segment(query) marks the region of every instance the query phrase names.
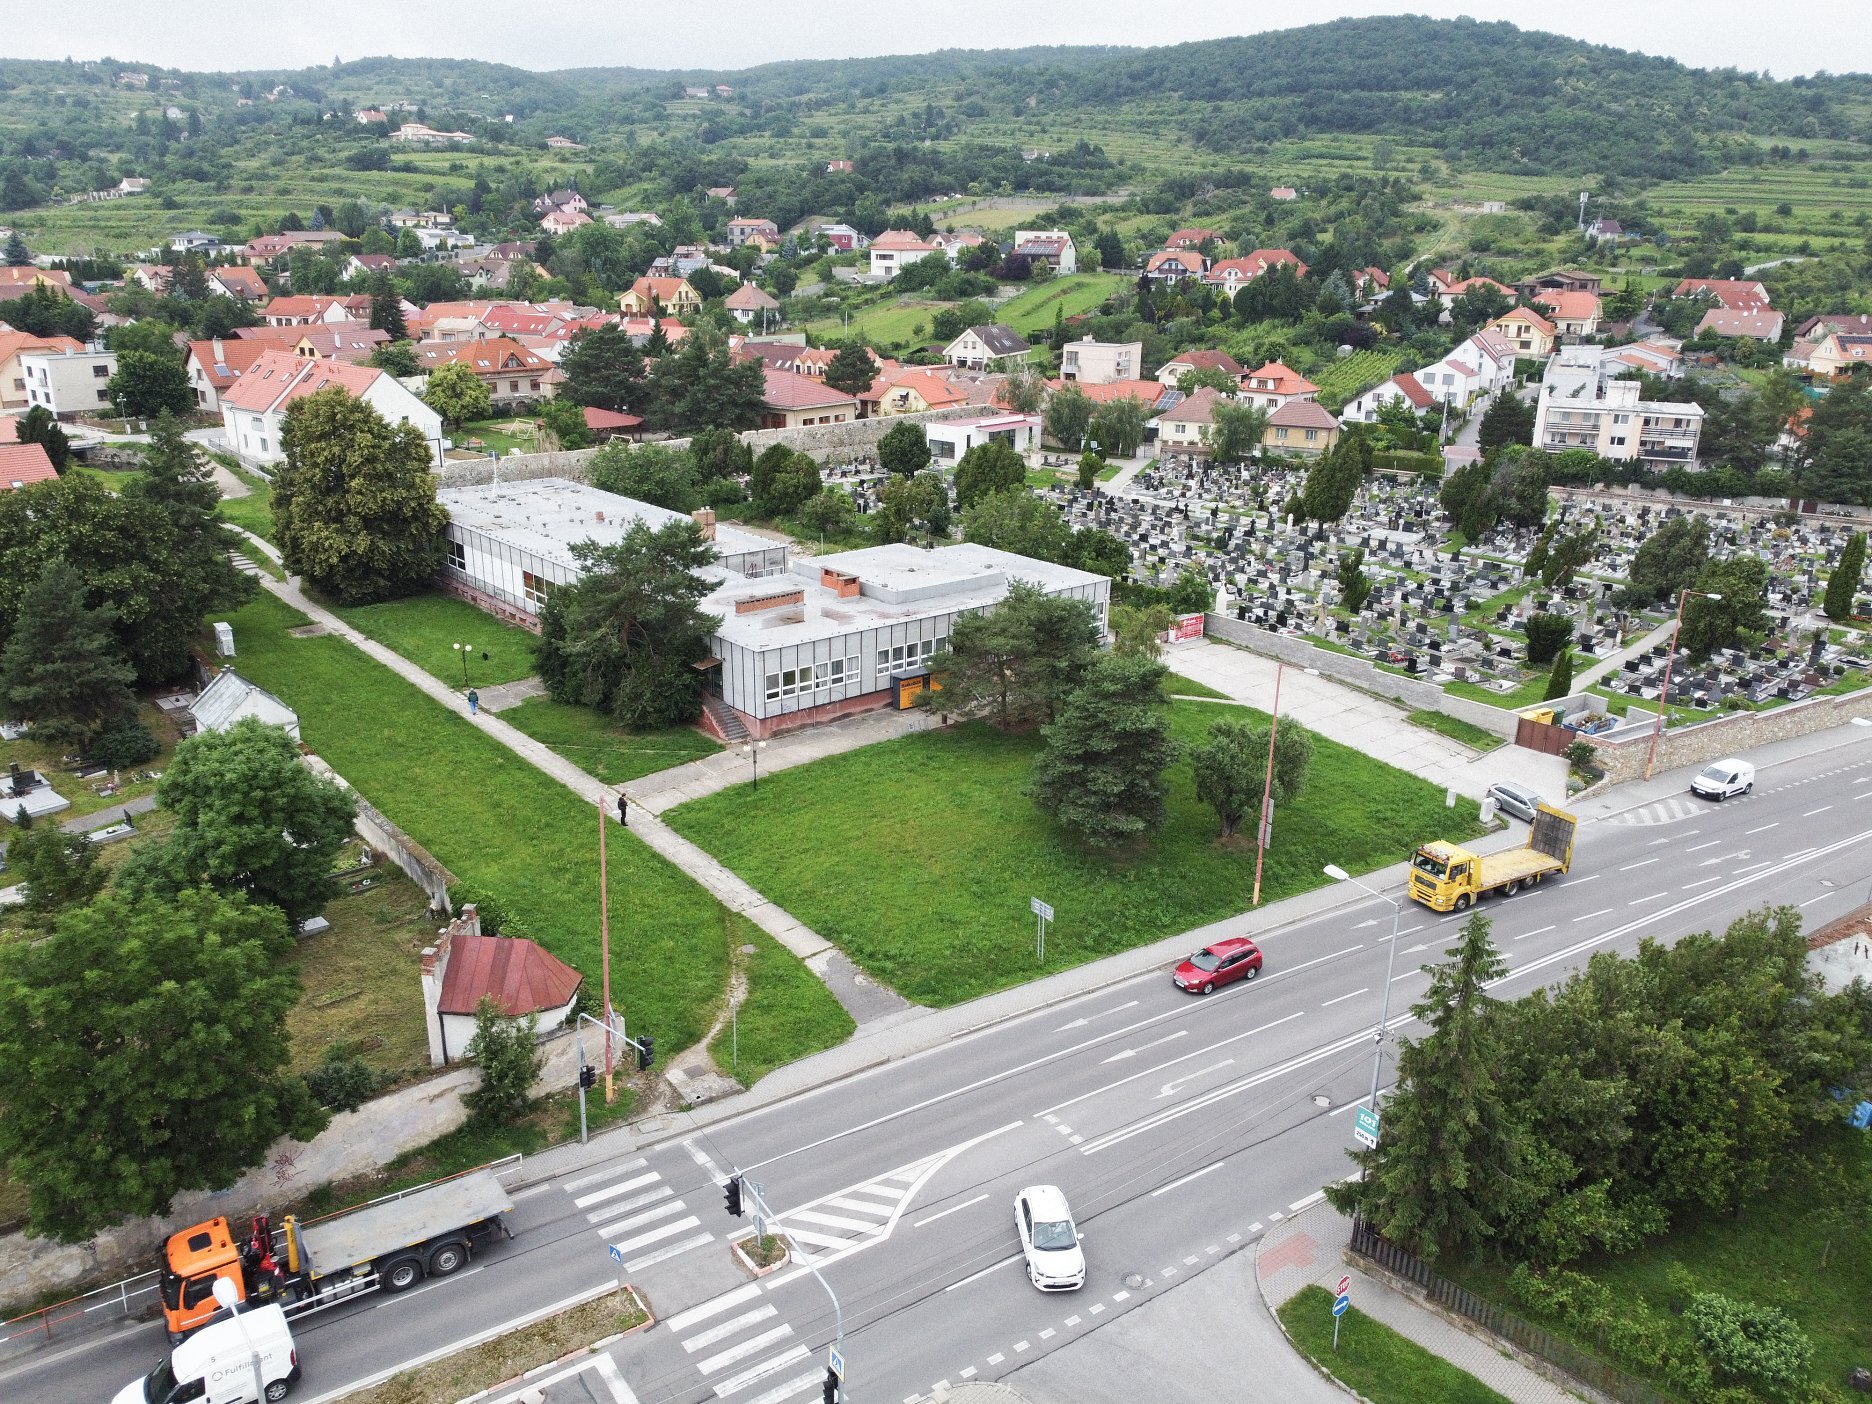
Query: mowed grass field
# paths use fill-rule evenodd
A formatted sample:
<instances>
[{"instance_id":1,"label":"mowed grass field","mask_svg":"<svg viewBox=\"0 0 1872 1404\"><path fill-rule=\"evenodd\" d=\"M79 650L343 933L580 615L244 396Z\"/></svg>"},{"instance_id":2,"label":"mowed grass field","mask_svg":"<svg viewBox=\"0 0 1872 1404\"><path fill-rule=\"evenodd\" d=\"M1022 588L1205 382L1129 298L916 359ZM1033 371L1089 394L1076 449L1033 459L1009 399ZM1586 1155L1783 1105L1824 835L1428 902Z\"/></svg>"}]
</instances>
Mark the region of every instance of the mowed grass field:
<instances>
[{"instance_id":1,"label":"mowed grass field","mask_svg":"<svg viewBox=\"0 0 1872 1404\"><path fill-rule=\"evenodd\" d=\"M465 601L438 593L429 593L375 605L334 607L334 612L360 632L412 662L446 684L463 690L510 682L530 676L534 670L534 636L526 630L501 622ZM458 644L468 644L466 667Z\"/></svg>"},{"instance_id":2,"label":"mowed grass field","mask_svg":"<svg viewBox=\"0 0 1872 1404\"><path fill-rule=\"evenodd\" d=\"M1187 761L1171 768L1168 824L1145 850L1116 860L1084 852L1063 837L1023 793L1042 742L1037 735L1005 735L980 722L907 737L784 771L676 808L664 819L841 948L869 973L916 1001L942 1007L1040 975L1028 899L1038 895L1058 912L1047 938L1046 972L1072 966L1240 912L1251 903L1255 854L1252 843L1218 844L1214 813L1197 802ZM1422 841L1475 833L1476 806L1465 799L1448 812L1442 790L1319 736L1305 794L1278 813L1262 887L1267 901L1319 886L1329 861L1358 872L1397 861ZM1213 721L1255 718L1245 709L1181 700L1170 705L1173 728L1183 743L1199 740ZM794 820L813 815L809 842Z\"/></svg>"}]
</instances>

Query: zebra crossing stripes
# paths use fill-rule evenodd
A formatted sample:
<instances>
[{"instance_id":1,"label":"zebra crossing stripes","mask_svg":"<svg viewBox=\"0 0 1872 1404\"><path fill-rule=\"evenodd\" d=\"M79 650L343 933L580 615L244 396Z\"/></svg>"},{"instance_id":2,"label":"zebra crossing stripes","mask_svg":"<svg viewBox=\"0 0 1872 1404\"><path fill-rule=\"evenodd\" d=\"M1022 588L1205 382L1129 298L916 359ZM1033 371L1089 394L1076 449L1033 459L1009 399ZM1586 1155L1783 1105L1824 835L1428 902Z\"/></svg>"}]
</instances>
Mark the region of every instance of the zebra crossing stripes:
<instances>
[{"instance_id":1,"label":"zebra crossing stripes","mask_svg":"<svg viewBox=\"0 0 1872 1404\"><path fill-rule=\"evenodd\" d=\"M734 1400L736 1404L779 1404L819 1387L823 1371L815 1364L809 1370L774 1383L775 1378L796 1370L810 1357L808 1347L798 1342L790 1325L777 1319L779 1310L770 1303L760 1303L762 1284L752 1283L673 1316L665 1324L693 1360L696 1370L718 1399Z\"/></svg>"},{"instance_id":2,"label":"zebra crossing stripes","mask_svg":"<svg viewBox=\"0 0 1872 1404\"><path fill-rule=\"evenodd\" d=\"M576 1209L586 1211L586 1219L622 1263L623 1271L635 1272L715 1241L714 1233L701 1229L700 1220L656 1170L648 1168L647 1158L640 1157L618 1163L565 1185Z\"/></svg>"},{"instance_id":3,"label":"zebra crossing stripes","mask_svg":"<svg viewBox=\"0 0 1872 1404\"><path fill-rule=\"evenodd\" d=\"M1626 826L1650 826L1673 823L1704 813L1708 806L1700 806L1685 796L1674 796L1664 800L1651 803L1610 817L1606 822Z\"/></svg>"}]
</instances>

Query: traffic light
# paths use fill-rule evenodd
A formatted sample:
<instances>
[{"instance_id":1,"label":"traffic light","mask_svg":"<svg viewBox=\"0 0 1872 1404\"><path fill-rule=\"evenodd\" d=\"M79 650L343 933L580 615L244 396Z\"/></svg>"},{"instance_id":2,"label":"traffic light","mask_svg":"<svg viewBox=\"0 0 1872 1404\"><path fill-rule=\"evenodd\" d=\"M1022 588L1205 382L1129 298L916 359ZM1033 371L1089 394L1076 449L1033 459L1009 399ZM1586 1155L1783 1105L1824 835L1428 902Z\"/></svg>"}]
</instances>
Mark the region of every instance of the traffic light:
<instances>
[{"instance_id":1,"label":"traffic light","mask_svg":"<svg viewBox=\"0 0 1872 1404\"><path fill-rule=\"evenodd\" d=\"M738 1218L744 1216L741 1179L738 1175L731 1177L724 1187L726 1208L729 1215Z\"/></svg>"},{"instance_id":2,"label":"traffic light","mask_svg":"<svg viewBox=\"0 0 1872 1404\"><path fill-rule=\"evenodd\" d=\"M838 1404L840 1383L837 1373L832 1367L828 1365L823 1387L823 1404Z\"/></svg>"},{"instance_id":3,"label":"traffic light","mask_svg":"<svg viewBox=\"0 0 1872 1404\"><path fill-rule=\"evenodd\" d=\"M581 1089L588 1090L595 1086L597 1079L597 1073L594 1065L581 1065L579 1072L579 1085Z\"/></svg>"},{"instance_id":4,"label":"traffic light","mask_svg":"<svg viewBox=\"0 0 1872 1404\"><path fill-rule=\"evenodd\" d=\"M638 1048L637 1065L639 1070L647 1070L653 1065L655 1057L655 1041L653 1037L646 1035L641 1040Z\"/></svg>"}]
</instances>

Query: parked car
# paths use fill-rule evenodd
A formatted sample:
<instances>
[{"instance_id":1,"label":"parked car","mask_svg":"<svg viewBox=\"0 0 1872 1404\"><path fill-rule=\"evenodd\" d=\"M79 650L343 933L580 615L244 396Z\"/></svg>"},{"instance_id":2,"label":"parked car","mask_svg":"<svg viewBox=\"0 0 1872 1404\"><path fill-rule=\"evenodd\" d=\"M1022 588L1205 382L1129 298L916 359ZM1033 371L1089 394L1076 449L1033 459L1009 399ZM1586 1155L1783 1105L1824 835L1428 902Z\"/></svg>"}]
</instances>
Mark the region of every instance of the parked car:
<instances>
[{"instance_id":1,"label":"parked car","mask_svg":"<svg viewBox=\"0 0 1872 1404\"><path fill-rule=\"evenodd\" d=\"M1086 1265L1081 1243L1064 1194L1055 1186L1033 1186L1021 1190L1016 1196L1015 1221L1030 1280L1041 1291L1069 1291L1084 1287Z\"/></svg>"},{"instance_id":2,"label":"parked car","mask_svg":"<svg viewBox=\"0 0 1872 1404\"><path fill-rule=\"evenodd\" d=\"M1719 802L1735 795L1746 795L1752 791L1755 777L1755 766L1744 761L1732 758L1718 761L1704 768L1691 782L1690 789L1693 794Z\"/></svg>"},{"instance_id":3,"label":"parked car","mask_svg":"<svg viewBox=\"0 0 1872 1404\"><path fill-rule=\"evenodd\" d=\"M1236 981L1251 981L1260 973L1264 958L1253 941L1247 938L1233 938L1217 942L1193 954L1178 965L1173 973L1173 983L1187 992L1211 993L1216 987Z\"/></svg>"},{"instance_id":4,"label":"parked car","mask_svg":"<svg viewBox=\"0 0 1872 1404\"><path fill-rule=\"evenodd\" d=\"M1528 787L1514 782L1499 782L1489 788L1487 796L1495 800L1499 809L1523 821L1532 822L1539 807L1544 801L1541 796Z\"/></svg>"}]
</instances>

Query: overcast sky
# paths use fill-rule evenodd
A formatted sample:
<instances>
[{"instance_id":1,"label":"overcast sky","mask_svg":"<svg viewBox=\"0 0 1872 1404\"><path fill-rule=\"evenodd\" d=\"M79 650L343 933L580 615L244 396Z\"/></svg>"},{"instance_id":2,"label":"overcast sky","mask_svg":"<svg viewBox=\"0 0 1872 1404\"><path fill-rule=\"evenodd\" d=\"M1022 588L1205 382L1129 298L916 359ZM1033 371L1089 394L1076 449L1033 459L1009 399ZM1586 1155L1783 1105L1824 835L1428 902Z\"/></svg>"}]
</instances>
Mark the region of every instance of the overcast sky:
<instances>
[{"instance_id":1,"label":"overcast sky","mask_svg":"<svg viewBox=\"0 0 1872 1404\"><path fill-rule=\"evenodd\" d=\"M693 10L625 0L557 0L551 4L516 6L509 0L331 0L252 11L187 9L135 0L92 0L73 11L21 2L0 31L0 52L9 57L135 60L186 69L294 68L384 54L487 59L537 70L594 66L737 69L780 59L833 58L926 51L943 47L996 48L1046 44L1154 45L1298 26L1348 15L1415 13L1495 19L1682 60L1696 66L1768 70L1779 79L1816 71L1872 71L1872 24L1852 21L1858 2L1766 8L1757 0L1576 0L1567 6L1521 0L1422 0L1394 5L1375 0L1288 0L1276 7L1239 0L1183 0L1166 7L1133 0L1075 0L1069 4L1019 6L1003 0L948 0L935 6L799 5L766 0L717 0Z\"/></svg>"}]
</instances>

